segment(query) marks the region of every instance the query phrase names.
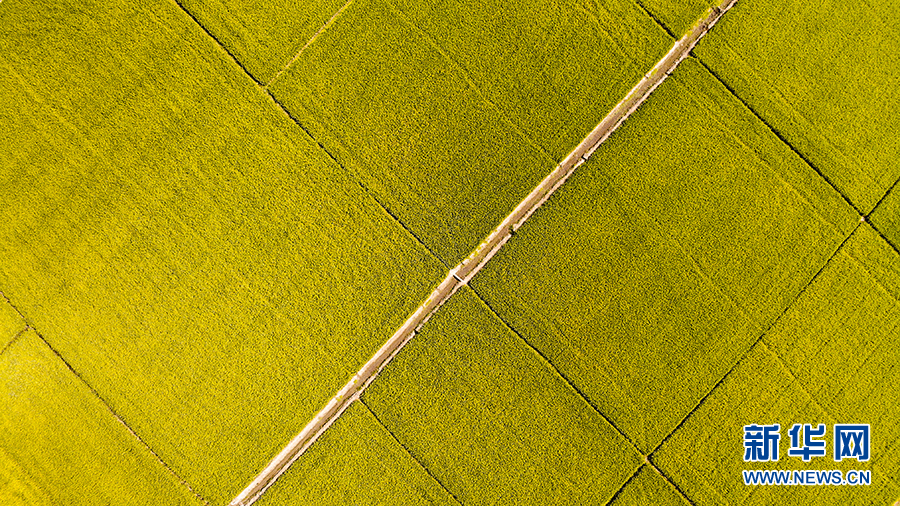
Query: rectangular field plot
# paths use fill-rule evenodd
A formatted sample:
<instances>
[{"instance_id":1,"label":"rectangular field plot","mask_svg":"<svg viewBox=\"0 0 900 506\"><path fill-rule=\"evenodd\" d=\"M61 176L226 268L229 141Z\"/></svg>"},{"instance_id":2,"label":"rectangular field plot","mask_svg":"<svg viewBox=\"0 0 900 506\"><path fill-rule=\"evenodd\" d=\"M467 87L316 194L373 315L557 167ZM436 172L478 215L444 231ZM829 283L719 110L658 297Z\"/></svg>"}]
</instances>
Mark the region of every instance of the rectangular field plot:
<instances>
[{"instance_id":1,"label":"rectangular field plot","mask_svg":"<svg viewBox=\"0 0 900 506\"><path fill-rule=\"evenodd\" d=\"M0 396L3 408L0 412L0 503L7 505L63 504L72 506L106 504L119 506L156 504L200 506L201 502L144 447L89 389L65 365L33 331L27 331L0 355Z\"/></svg>"},{"instance_id":2,"label":"rectangular field plot","mask_svg":"<svg viewBox=\"0 0 900 506\"><path fill-rule=\"evenodd\" d=\"M225 0L180 0L180 4L231 53L256 80L264 84L273 79L337 12L349 0L305 0L301 2L256 0L237 2Z\"/></svg>"},{"instance_id":3,"label":"rectangular field plot","mask_svg":"<svg viewBox=\"0 0 900 506\"><path fill-rule=\"evenodd\" d=\"M609 506L644 506L648 505L669 506L687 506L691 504L683 497L657 472L645 464L638 472L624 487L609 504Z\"/></svg>"},{"instance_id":4,"label":"rectangular field plot","mask_svg":"<svg viewBox=\"0 0 900 506\"><path fill-rule=\"evenodd\" d=\"M464 504L605 504L640 465L641 455L528 346L506 326L466 287L452 297L388 366L365 393L362 399L384 424L437 479Z\"/></svg>"},{"instance_id":5,"label":"rectangular field plot","mask_svg":"<svg viewBox=\"0 0 900 506\"><path fill-rule=\"evenodd\" d=\"M635 8L615 7L615 13L587 12L566 3L550 8L542 18L518 24L520 14L515 6L493 8L482 4L394 5L386 0L358 0L349 7L331 29L324 33L271 88L276 97L405 224L449 266L465 257L604 115L668 47L671 41ZM512 53L504 44L514 37L521 50Z\"/></svg>"},{"instance_id":6,"label":"rectangular field plot","mask_svg":"<svg viewBox=\"0 0 900 506\"><path fill-rule=\"evenodd\" d=\"M900 136L887 134L895 131L900 117L900 5L896 2L833 2L792 0L782 5L758 1L738 1L694 51L730 88L830 180L864 214L868 213L893 182L900 178Z\"/></svg>"},{"instance_id":7,"label":"rectangular field plot","mask_svg":"<svg viewBox=\"0 0 900 506\"><path fill-rule=\"evenodd\" d=\"M815 274L858 222L850 206L694 61L688 59L515 236L471 283L496 311L551 361L645 452L655 447L731 366Z\"/></svg>"},{"instance_id":8,"label":"rectangular field plot","mask_svg":"<svg viewBox=\"0 0 900 506\"><path fill-rule=\"evenodd\" d=\"M894 248L900 250L900 184L896 184L873 212L870 218L873 226L884 235Z\"/></svg>"},{"instance_id":9,"label":"rectangular field plot","mask_svg":"<svg viewBox=\"0 0 900 506\"><path fill-rule=\"evenodd\" d=\"M895 368L900 361L900 257L869 225L863 224L823 272L763 340L781 358L797 379L824 409L841 423L871 424L872 435L871 461L878 473L896 477L900 471L900 427L896 422L900 417L900 379ZM895 492L900 498L900 484L895 483Z\"/></svg>"},{"instance_id":10,"label":"rectangular field plot","mask_svg":"<svg viewBox=\"0 0 900 506\"><path fill-rule=\"evenodd\" d=\"M257 502L259 506L297 506L313 504L318 506L369 505L459 505L391 435L362 403L355 402Z\"/></svg>"},{"instance_id":11,"label":"rectangular field plot","mask_svg":"<svg viewBox=\"0 0 900 506\"><path fill-rule=\"evenodd\" d=\"M180 475L215 505L227 502L287 443L426 297L445 272L438 262L336 165L171 2L142 7L126 2L87 2L58 21L43 5L0 9L7 35L0 39L0 114L12 145L0 153L0 287L36 328Z\"/></svg>"},{"instance_id":12,"label":"rectangular field plot","mask_svg":"<svg viewBox=\"0 0 900 506\"><path fill-rule=\"evenodd\" d=\"M892 504L900 495L900 487L889 478L897 473L877 462L834 461L832 457L833 445L833 426L837 423L853 423L854 418L837 418L823 409L819 402L823 398L793 375L763 341L753 348L749 354L650 459L696 504L734 504L757 505L786 504L832 505L837 504ZM793 471L807 472L817 470L870 471L871 482L868 486L800 485L793 486L745 485L743 471L783 471L793 477ZM778 461L745 462L744 425L779 424ZM826 425L826 456L813 458L808 462L788 454L791 444L789 432L793 424ZM877 424L872 441L887 436L888 423Z\"/></svg>"}]
</instances>

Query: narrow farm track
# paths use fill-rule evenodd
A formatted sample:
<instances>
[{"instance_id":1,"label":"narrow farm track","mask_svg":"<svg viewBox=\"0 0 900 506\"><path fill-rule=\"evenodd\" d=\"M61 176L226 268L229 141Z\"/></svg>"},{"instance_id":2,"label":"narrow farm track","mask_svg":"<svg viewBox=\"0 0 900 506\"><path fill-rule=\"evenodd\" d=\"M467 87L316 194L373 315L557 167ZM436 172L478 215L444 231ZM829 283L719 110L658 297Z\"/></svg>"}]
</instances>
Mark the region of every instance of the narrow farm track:
<instances>
[{"instance_id":1,"label":"narrow farm track","mask_svg":"<svg viewBox=\"0 0 900 506\"><path fill-rule=\"evenodd\" d=\"M330 27L332 26L337 19L353 2L353 0L347 0L331 17L300 49L282 69L277 72L277 74L264 84L263 88L267 88L286 71L292 66L292 65L315 40Z\"/></svg>"},{"instance_id":2,"label":"narrow farm track","mask_svg":"<svg viewBox=\"0 0 900 506\"><path fill-rule=\"evenodd\" d=\"M721 4L712 8L683 36L672 47L606 116L513 210L465 259L449 271L446 277L373 356L325 406L230 504L234 506L248 506L257 500L317 439L361 394L374 380L380 372L427 321L458 289L469 282L524 223L613 132L636 110L692 50L699 41L737 0L724 0Z\"/></svg>"}]
</instances>

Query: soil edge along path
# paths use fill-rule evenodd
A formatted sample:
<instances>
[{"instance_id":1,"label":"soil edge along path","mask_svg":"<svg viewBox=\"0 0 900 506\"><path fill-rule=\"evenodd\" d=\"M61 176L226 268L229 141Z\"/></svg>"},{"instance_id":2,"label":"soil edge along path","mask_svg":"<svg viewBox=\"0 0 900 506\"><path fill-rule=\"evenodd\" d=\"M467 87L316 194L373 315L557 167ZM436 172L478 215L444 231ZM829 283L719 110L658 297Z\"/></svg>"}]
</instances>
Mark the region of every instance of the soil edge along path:
<instances>
[{"instance_id":1,"label":"soil edge along path","mask_svg":"<svg viewBox=\"0 0 900 506\"><path fill-rule=\"evenodd\" d=\"M472 253L450 271L447 276L374 355L302 430L257 476L230 504L230 506L250 506L271 486L359 396L438 308L466 283L499 251L512 235L567 179L646 99L674 70L712 26L735 4L737 0L723 0L720 5L710 8L685 35L680 38L666 54L571 152L514 209L479 245Z\"/></svg>"}]
</instances>

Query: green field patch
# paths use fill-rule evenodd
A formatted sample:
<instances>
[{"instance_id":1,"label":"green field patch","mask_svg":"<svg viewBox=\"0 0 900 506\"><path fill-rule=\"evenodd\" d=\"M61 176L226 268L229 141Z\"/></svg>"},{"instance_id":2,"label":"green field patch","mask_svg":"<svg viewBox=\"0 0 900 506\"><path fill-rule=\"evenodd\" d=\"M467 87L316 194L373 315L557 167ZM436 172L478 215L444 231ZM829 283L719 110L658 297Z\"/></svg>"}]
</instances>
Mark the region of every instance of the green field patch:
<instances>
[{"instance_id":1,"label":"green field patch","mask_svg":"<svg viewBox=\"0 0 900 506\"><path fill-rule=\"evenodd\" d=\"M896 249L900 250L900 185L896 184L873 212L870 217L872 225L885 236Z\"/></svg>"},{"instance_id":2,"label":"green field patch","mask_svg":"<svg viewBox=\"0 0 900 506\"><path fill-rule=\"evenodd\" d=\"M352 504L367 505L453 505L458 504L415 460L378 421L365 405L356 401L335 422L258 501L259 506L279 506L300 505L339 506Z\"/></svg>"},{"instance_id":3,"label":"green field patch","mask_svg":"<svg viewBox=\"0 0 900 506\"><path fill-rule=\"evenodd\" d=\"M896 422L900 417L900 378L895 370L900 358L900 256L870 226L863 224L823 272L763 340L781 357L798 380L823 407L841 423L869 423L872 428L872 460L878 472L894 477L900 475L900 427Z\"/></svg>"},{"instance_id":4,"label":"green field patch","mask_svg":"<svg viewBox=\"0 0 900 506\"><path fill-rule=\"evenodd\" d=\"M822 409L819 393L805 386L766 345L763 340L748 355L650 459L697 505L730 504L762 505L777 504L891 504L900 495L900 487L890 480L891 471L877 463L846 460L835 462L832 457L832 428L835 423L853 423L851 419L836 418ZM742 470L776 470L787 471L836 470L846 472L852 470L871 470L871 484L867 486L799 485L794 486L744 485ZM744 462L744 425L776 423L780 425L779 460L775 462ZM791 444L788 432L793 424L826 424L826 457L813 457L809 462L788 455ZM881 423L872 438L883 437L886 424Z\"/></svg>"},{"instance_id":5,"label":"green field patch","mask_svg":"<svg viewBox=\"0 0 900 506\"><path fill-rule=\"evenodd\" d=\"M649 451L663 439L811 279L857 222L852 209L811 170L694 61L688 59L515 235L471 283L493 308L568 377L644 451Z\"/></svg>"},{"instance_id":6,"label":"green field patch","mask_svg":"<svg viewBox=\"0 0 900 506\"><path fill-rule=\"evenodd\" d=\"M651 467L646 465L641 467L638 472L615 497L609 506L644 506L648 505L671 506L685 506L689 504L660 474Z\"/></svg>"},{"instance_id":7,"label":"green field patch","mask_svg":"<svg viewBox=\"0 0 900 506\"><path fill-rule=\"evenodd\" d=\"M648 10L668 31L679 37L686 33L695 23L704 16L708 9L721 4L721 0L638 0L638 3Z\"/></svg>"},{"instance_id":8,"label":"green field patch","mask_svg":"<svg viewBox=\"0 0 900 506\"><path fill-rule=\"evenodd\" d=\"M4 348L21 332L25 329L26 324L16 310L4 300L0 299L0 351Z\"/></svg>"},{"instance_id":9,"label":"green field patch","mask_svg":"<svg viewBox=\"0 0 900 506\"><path fill-rule=\"evenodd\" d=\"M547 151L556 162L562 160L653 66L674 43L632 0L539 2L534 0L511 2L496 0L473 2L426 0L419 1L397 0L397 7L450 58L449 66L463 71L486 99L494 103L502 114L524 131L527 137Z\"/></svg>"},{"instance_id":10,"label":"green field patch","mask_svg":"<svg viewBox=\"0 0 900 506\"><path fill-rule=\"evenodd\" d=\"M0 23L7 28L0 40L0 117L10 141L0 153L0 288L35 327L180 475L214 504L223 504L235 496L310 419L426 297L445 272L442 265L333 162L172 3L87 2L75 6L2 6Z\"/></svg>"},{"instance_id":11,"label":"green field patch","mask_svg":"<svg viewBox=\"0 0 900 506\"><path fill-rule=\"evenodd\" d=\"M507 327L466 287L453 296L388 366L362 397L382 422L436 478L464 504L605 504L639 466L641 456L533 350Z\"/></svg>"},{"instance_id":12,"label":"green field patch","mask_svg":"<svg viewBox=\"0 0 900 506\"><path fill-rule=\"evenodd\" d=\"M319 141L364 183L384 204L450 266L465 257L554 166L554 161L527 143L479 94L436 48L390 4L380 0L361 0L352 4L332 29L322 35L270 89L291 110Z\"/></svg>"},{"instance_id":13,"label":"green field patch","mask_svg":"<svg viewBox=\"0 0 900 506\"><path fill-rule=\"evenodd\" d=\"M900 13L900 5L895 2L848 2L825 5L819 2L806 2L794 0L778 7L769 2L739 1L698 45L694 52L768 123L828 178L864 214L869 212L884 193L900 176L900 136L890 134L900 119Z\"/></svg>"},{"instance_id":14,"label":"green field patch","mask_svg":"<svg viewBox=\"0 0 900 506\"><path fill-rule=\"evenodd\" d=\"M149 504L200 505L200 501L143 446L88 388L65 365L33 331L27 331L0 356L0 396L3 400L0 412L0 502L5 505L63 504L68 505L145 505Z\"/></svg>"},{"instance_id":15,"label":"green field patch","mask_svg":"<svg viewBox=\"0 0 900 506\"><path fill-rule=\"evenodd\" d=\"M180 0L180 4L233 55L256 80L264 84L273 79L316 34L341 8L349 0L306 0L302 2L257 0L238 2L223 0Z\"/></svg>"}]
</instances>

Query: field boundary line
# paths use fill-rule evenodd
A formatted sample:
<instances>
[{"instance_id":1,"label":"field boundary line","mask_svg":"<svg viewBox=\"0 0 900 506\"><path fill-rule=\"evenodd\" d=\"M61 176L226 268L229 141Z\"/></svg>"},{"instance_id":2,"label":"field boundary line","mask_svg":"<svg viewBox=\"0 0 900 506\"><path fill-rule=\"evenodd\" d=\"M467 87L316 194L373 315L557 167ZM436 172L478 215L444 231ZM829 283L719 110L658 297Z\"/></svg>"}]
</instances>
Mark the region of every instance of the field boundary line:
<instances>
[{"instance_id":1,"label":"field boundary line","mask_svg":"<svg viewBox=\"0 0 900 506\"><path fill-rule=\"evenodd\" d=\"M312 37L307 41L291 59L281 70L277 72L275 76L270 79L264 85L260 83L263 88L266 89L279 77L291 67L307 48L329 28L333 25L339 16L352 4L354 0L347 0L329 19L318 31L314 33Z\"/></svg>"},{"instance_id":2,"label":"field boundary line","mask_svg":"<svg viewBox=\"0 0 900 506\"><path fill-rule=\"evenodd\" d=\"M806 384L800 379L791 367L776 349L773 344L768 344L764 336L760 341L759 346L761 346L772 355L780 366L803 393L809 398L809 402L831 418L836 419L841 418L833 413L817 400L815 395L810 390ZM866 360L871 356L869 355Z\"/></svg>"},{"instance_id":3,"label":"field boundary line","mask_svg":"<svg viewBox=\"0 0 900 506\"><path fill-rule=\"evenodd\" d=\"M657 466L653 463L649 456L648 456L646 460L648 465L671 487L688 503L692 506L696 506L696 504L674 481Z\"/></svg>"},{"instance_id":4,"label":"field boundary line","mask_svg":"<svg viewBox=\"0 0 900 506\"><path fill-rule=\"evenodd\" d=\"M289 443L273 458L248 486L231 501L230 506L248 506L254 503L321 435L374 380L380 372L450 296L473 278L525 222L612 133L631 115L689 54L699 41L738 0L723 0L720 4L709 9L640 80L580 143L562 160L464 260L450 270L445 278L384 344Z\"/></svg>"},{"instance_id":5,"label":"field boundary line","mask_svg":"<svg viewBox=\"0 0 900 506\"><path fill-rule=\"evenodd\" d=\"M190 11L182 4L182 0L170 0L174 4L188 16L202 29L204 33L238 65L251 80L259 86L264 86L225 45L209 30L196 18L194 14Z\"/></svg>"},{"instance_id":6,"label":"field boundary line","mask_svg":"<svg viewBox=\"0 0 900 506\"><path fill-rule=\"evenodd\" d=\"M487 108L492 110L502 122L509 126L514 134L520 137L523 142L542 158L553 163L553 158L544 147L535 142L519 123L515 121L496 103L487 96L475 80L467 67L458 61L427 31L416 23L399 7L391 0L383 0L388 6L403 23L415 32L453 68L463 80L474 92L478 98Z\"/></svg>"},{"instance_id":7,"label":"field boundary line","mask_svg":"<svg viewBox=\"0 0 900 506\"><path fill-rule=\"evenodd\" d=\"M697 60L704 68L708 72L726 88L730 94L734 97L761 122L766 126L768 130L772 133L786 146L819 176L823 180L860 216L866 216L866 214L826 175L812 161L785 138L783 133L765 119L728 83L702 59L698 57Z\"/></svg>"},{"instance_id":8,"label":"field boundary line","mask_svg":"<svg viewBox=\"0 0 900 506\"><path fill-rule=\"evenodd\" d=\"M27 325L26 326L14 334L4 346L0 350L0 357L23 335L30 329Z\"/></svg>"},{"instance_id":9,"label":"field boundary line","mask_svg":"<svg viewBox=\"0 0 900 506\"><path fill-rule=\"evenodd\" d=\"M866 216L867 218L876 211L881 204L894 189L896 187L900 184L900 178L898 178L887 190L879 199L876 203L873 208Z\"/></svg>"},{"instance_id":10,"label":"field boundary line","mask_svg":"<svg viewBox=\"0 0 900 506\"><path fill-rule=\"evenodd\" d=\"M876 212L882 203L893 190L897 187L900 182L900 177L888 189L882 197L878 201L872 209L864 218L871 227L894 251L900 254L900 244L896 244L887 237L876 224L869 221L871 215Z\"/></svg>"},{"instance_id":11,"label":"field boundary line","mask_svg":"<svg viewBox=\"0 0 900 506\"><path fill-rule=\"evenodd\" d=\"M635 3L660 27L673 38L677 37L673 31L664 23L649 9L645 6L643 0L635 0Z\"/></svg>"},{"instance_id":12,"label":"field boundary line","mask_svg":"<svg viewBox=\"0 0 900 506\"><path fill-rule=\"evenodd\" d=\"M604 506L608 506L614 502L622 493L625 489L638 475L642 469L648 465L647 463L643 463L638 466L627 480L623 483L619 487L606 503L604 503Z\"/></svg>"},{"instance_id":13,"label":"field boundary line","mask_svg":"<svg viewBox=\"0 0 900 506\"><path fill-rule=\"evenodd\" d=\"M493 316L499 320L509 331L516 335L521 342L529 349L536 354L555 375L578 396L594 411L603 419L628 443L630 444L633 450L646 459L647 455L640 447L605 414L600 409L589 396L588 396L573 382L539 349L530 342L516 329L505 320L475 289L470 289L474 294Z\"/></svg>"},{"instance_id":14,"label":"field boundary line","mask_svg":"<svg viewBox=\"0 0 900 506\"><path fill-rule=\"evenodd\" d=\"M440 263L446 267L449 267L440 256L439 256L416 234L385 204L377 196L364 182L360 177L358 177L350 170L315 137L310 130L299 121L275 96L271 91L265 88L261 88L268 98L282 113L305 133L327 156L331 160L361 188L366 195L407 233Z\"/></svg>"},{"instance_id":15,"label":"field boundary line","mask_svg":"<svg viewBox=\"0 0 900 506\"><path fill-rule=\"evenodd\" d=\"M4 292L0 291L0 298L8 304L19 316L25 324L25 328L18 333L13 341L17 340L28 331L32 331L40 340L82 384L84 384L106 409L126 430L132 436L153 456L155 460L198 500L205 506L209 506L210 502L193 488L190 484L171 467L167 464L155 450L147 444L145 440L133 430L131 426L113 409L111 404L67 361L57 349L53 347L40 331L35 328L26 318L22 312L15 306ZM8 348L12 343L11 341L4 349Z\"/></svg>"},{"instance_id":16,"label":"field boundary line","mask_svg":"<svg viewBox=\"0 0 900 506\"><path fill-rule=\"evenodd\" d=\"M418 466L442 488L455 502L461 506L463 504L456 495L443 484L432 472L428 467L424 465L421 461L387 426L378 416L370 406L360 397L359 401L372 416L375 420L405 452L408 456L414 460Z\"/></svg>"}]
</instances>

